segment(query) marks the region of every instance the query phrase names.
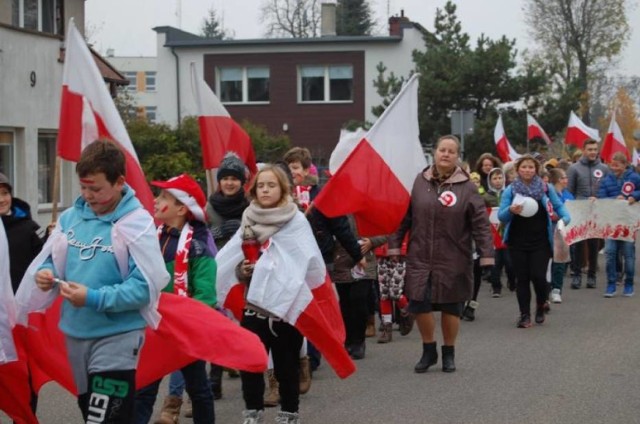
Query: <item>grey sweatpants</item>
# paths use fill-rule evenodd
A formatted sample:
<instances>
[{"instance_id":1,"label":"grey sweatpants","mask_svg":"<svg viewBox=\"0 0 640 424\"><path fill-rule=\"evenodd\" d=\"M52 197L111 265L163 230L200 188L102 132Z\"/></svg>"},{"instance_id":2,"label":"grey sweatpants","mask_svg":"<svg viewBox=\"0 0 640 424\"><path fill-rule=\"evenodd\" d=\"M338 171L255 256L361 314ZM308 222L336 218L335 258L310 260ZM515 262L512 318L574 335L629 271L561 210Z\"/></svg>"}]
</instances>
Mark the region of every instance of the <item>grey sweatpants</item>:
<instances>
[{"instance_id":1,"label":"grey sweatpants","mask_svg":"<svg viewBox=\"0 0 640 424\"><path fill-rule=\"evenodd\" d=\"M81 339L65 336L68 359L71 366L75 383L79 395L88 392L88 375L98 372L128 370L137 369L139 354L144 342L144 330L135 330L128 332L106 337L91 339Z\"/></svg>"}]
</instances>

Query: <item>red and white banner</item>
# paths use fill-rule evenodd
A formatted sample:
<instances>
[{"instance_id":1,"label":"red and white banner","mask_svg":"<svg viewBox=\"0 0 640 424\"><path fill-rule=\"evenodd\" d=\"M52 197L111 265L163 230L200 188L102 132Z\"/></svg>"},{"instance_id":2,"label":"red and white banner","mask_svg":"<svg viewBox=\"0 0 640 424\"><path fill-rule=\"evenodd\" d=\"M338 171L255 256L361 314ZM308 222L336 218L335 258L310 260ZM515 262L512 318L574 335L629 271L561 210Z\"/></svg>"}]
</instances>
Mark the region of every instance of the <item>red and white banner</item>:
<instances>
[{"instance_id":1,"label":"red and white banner","mask_svg":"<svg viewBox=\"0 0 640 424\"><path fill-rule=\"evenodd\" d=\"M631 158L620 128L615 119L615 111L612 116L609 128L600 151L600 158L606 163L611 162L613 155L618 152L623 153L630 162Z\"/></svg>"},{"instance_id":2,"label":"red and white banner","mask_svg":"<svg viewBox=\"0 0 640 424\"><path fill-rule=\"evenodd\" d=\"M499 156L502 161L506 163L515 160L521 156L521 155L517 153L508 140L505 133L501 116L499 116L494 131L494 141L496 145L496 149Z\"/></svg>"},{"instance_id":3,"label":"red and white banner","mask_svg":"<svg viewBox=\"0 0 640 424\"><path fill-rule=\"evenodd\" d=\"M192 89L198 112L198 119L200 130L200 137L204 167L206 169L218 168L226 152L232 151L238 155L252 174L257 173L255 154L249 135L230 116L228 112L206 82L198 76L195 63L191 63L191 77Z\"/></svg>"},{"instance_id":4,"label":"red and white banner","mask_svg":"<svg viewBox=\"0 0 640 424\"><path fill-rule=\"evenodd\" d=\"M84 147L99 138L107 138L119 145L126 157L126 181L135 191L137 197L148 211L153 215L153 195L148 185L131 141L93 57L82 36L71 18L67 32L58 138L58 155L62 158L77 163Z\"/></svg>"},{"instance_id":5,"label":"red and white banner","mask_svg":"<svg viewBox=\"0 0 640 424\"><path fill-rule=\"evenodd\" d=\"M547 134L541 126L534 117L527 113L527 130L528 140L530 141L535 138L541 138L545 141L547 145L551 144L551 140Z\"/></svg>"},{"instance_id":6,"label":"red and white banner","mask_svg":"<svg viewBox=\"0 0 640 424\"><path fill-rule=\"evenodd\" d=\"M564 241L569 245L584 240L594 238L603 239L607 238L626 241L635 241L636 232L640 227L640 206L636 204L630 205L626 200L608 199L599 199L595 201L583 200L567 201L565 205L571 217L571 222L563 230Z\"/></svg>"},{"instance_id":7,"label":"red and white banner","mask_svg":"<svg viewBox=\"0 0 640 424\"><path fill-rule=\"evenodd\" d=\"M412 76L382 115L348 155L314 201L315 206L327 216L332 217L349 214L353 214L356 220L358 229L362 236L368 236L393 233L398 227L408 208L412 186L416 177L427 165L419 138L418 115L418 74Z\"/></svg>"},{"instance_id":8,"label":"red and white banner","mask_svg":"<svg viewBox=\"0 0 640 424\"><path fill-rule=\"evenodd\" d=\"M587 126L582 121L573 111L571 111L567 130L565 137L565 144L572 144L577 146L578 148L582 149L584 142L591 139L599 142L601 139L599 135L598 130Z\"/></svg>"}]
</instances>

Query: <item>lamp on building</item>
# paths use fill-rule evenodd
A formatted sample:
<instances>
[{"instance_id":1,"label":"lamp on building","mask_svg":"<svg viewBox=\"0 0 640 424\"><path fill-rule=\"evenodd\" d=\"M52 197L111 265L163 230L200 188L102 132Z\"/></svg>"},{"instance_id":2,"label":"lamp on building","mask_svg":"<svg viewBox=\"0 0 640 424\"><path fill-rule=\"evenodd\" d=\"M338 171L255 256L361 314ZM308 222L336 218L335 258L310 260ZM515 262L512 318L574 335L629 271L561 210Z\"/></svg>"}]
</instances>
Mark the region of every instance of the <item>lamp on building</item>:
<instances>
[{"instance_id":1,"label":"lamp on building","mask_svg":"<svg viewBox=\"0 0 640 424\"><path fill-rule=\"evenodd\" d=\"M288 132L289 128L289 127L288 123L284 122L286 123L283 123L282 128L283 132Z\"/></svg>"}]
</instances>

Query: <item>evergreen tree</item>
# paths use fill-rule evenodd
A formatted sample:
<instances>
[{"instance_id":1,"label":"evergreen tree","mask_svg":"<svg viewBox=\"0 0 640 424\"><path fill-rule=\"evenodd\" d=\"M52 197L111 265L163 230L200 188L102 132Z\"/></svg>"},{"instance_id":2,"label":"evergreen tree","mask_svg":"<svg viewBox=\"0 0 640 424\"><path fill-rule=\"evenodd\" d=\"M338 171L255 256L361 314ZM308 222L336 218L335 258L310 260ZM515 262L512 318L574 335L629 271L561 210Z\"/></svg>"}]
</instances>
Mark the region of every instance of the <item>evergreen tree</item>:
<instances>
[{"instance_id":1,"label":"evergreen tree","mask_svg":"<svg viewBox=\"0 0 640 424\"><path fill-rule=\"evenodd\" d=\"M204 18L202 23L201 30L201 36L205 38L221 40L233 38L233 33L225 29L223 25L214 8L210 8L208 12L208 16Z\"/></svg>"},{"instance_id":2,"label":"evergreen tree","mask_svg":"<svg viewBox=\"0 0 640 424\"><path fill-rule=\"evenodd\" d=\"M343 35L351 36L364 35L370 35L374 25L372 18L372 13L368 0L338 0L336 8L336 35Z\"/></svg>"}]
</instances>

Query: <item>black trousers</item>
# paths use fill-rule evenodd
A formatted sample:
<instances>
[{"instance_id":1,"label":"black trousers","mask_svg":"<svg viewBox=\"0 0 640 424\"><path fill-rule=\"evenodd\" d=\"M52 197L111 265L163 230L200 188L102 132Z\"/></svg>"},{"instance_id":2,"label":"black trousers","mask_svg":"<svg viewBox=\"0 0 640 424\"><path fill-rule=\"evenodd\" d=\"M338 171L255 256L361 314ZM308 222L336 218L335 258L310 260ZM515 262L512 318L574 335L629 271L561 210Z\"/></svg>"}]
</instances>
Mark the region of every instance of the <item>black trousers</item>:
<instances>
[{"instance_id":1,"label":"black trousers","mask_svg":"<svg viewBox=\"0 0 640 424\"><path fill-rule=\"evenodd\" d=\"M347 283L336 283L342 317L345 325L346 335L345 345L362 344L365 340L365 334L369 310L370 294L372 287L372 280L368 279L362 279Z\"/></svg>"},{"instance_id":2,"label":"black trousers","mask_svg":"<svg viewBox=\"0 0 640 424\"><path fill-rule=\"evenodd\" d=\"M299 369L300 349L302 345L303 338L296 328L289 324L282 321L271 321L267 318L261 317L252 311L245 310L241 326L258 335L267 351L271 351L274 367L274 373L279 385L282 411L293 412L298 412L299 404ZM263 410L265 405L263 399L265 388L264 374L260 373L241 372L242 388L246 409Z\"/></svg>"},{"instance_id":3,"label":"black trousers","mask_svg":"<svg viewBox=\"0 0 640 424\"><path fill-rule=\"evenodd\" d=\"M588 262L588 269L587 276L595 278L596 274L597 261L598 257L598 252L600 248L600 239L588 239L576 243L574 250L575 254L571 264L571 272L572 276L580 276L582 267L585 263L585 256L587 256Z\"/></svg>"},{"instance_id":4,"label":"black trousers","mask_svg":"<svg viewBox=\"0 0 640 424\"><path fill-rule=\"evenodd\" d=\"M529 251L510 249L509 250L516 278L516 292L521 314L530 314L531 292L530 284L532 283L535 291L537 305L541 305L545 303L548 297L548 285L546 279L547 268L551 255L550 247L546 246L543 248Z\"/></svg>"}]
</instances>

